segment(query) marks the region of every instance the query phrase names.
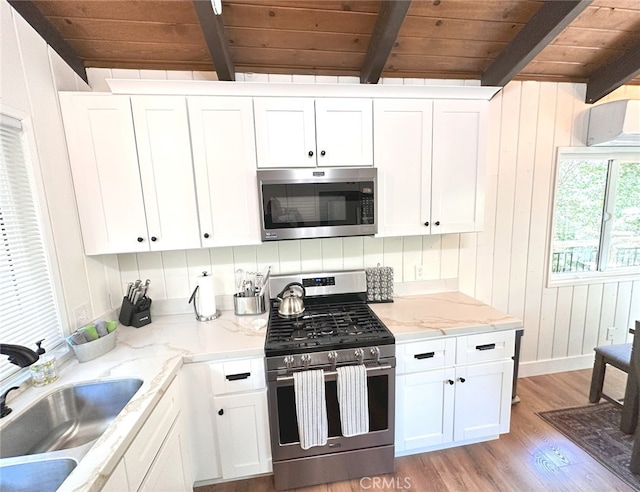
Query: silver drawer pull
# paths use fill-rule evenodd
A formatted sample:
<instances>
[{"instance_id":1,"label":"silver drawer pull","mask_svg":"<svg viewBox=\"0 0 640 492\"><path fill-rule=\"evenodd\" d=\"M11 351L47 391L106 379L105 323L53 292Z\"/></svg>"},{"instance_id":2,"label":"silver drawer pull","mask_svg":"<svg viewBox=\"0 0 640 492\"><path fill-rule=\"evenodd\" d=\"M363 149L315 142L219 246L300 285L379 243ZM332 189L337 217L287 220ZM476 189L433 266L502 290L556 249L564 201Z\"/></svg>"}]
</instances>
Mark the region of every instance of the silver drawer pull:
<instances>
[{"instance_id":1,"label":"silver drawer pull","mask_svg":"<svg viewBox=\"0 0 640 492\"><path fill-rule=\"evenodd\" d=\"M483 351L487 350L491 350L496 348L496 344L495 343L491 343L491 344L478 345L475 347L477 351L478 350Z\"/></svg>"},{"instance_id":2,"label":"silver drawer pull","mask_svg":"<svg viewBox=\"0 0 640 492\"><path fill-rule=\"evenodd\" d=\"M423 359L433 358L435 356L435 352L426 352L428 353L415 354L414 357L415 358L420 360Z\"/></svg>"},{"instance_id":3,"label":"silver drawer pull","mask_svg":"<svg viewBox=\"0 0 640 492\"><path fill-rule=\"evenodd\" d=\"M244 373L240 373L236 374L226 375L226 379L229 381L234 381L246 379L250 377L251 373L250 372L246 372Z\"/></svg>"}]
</instances>

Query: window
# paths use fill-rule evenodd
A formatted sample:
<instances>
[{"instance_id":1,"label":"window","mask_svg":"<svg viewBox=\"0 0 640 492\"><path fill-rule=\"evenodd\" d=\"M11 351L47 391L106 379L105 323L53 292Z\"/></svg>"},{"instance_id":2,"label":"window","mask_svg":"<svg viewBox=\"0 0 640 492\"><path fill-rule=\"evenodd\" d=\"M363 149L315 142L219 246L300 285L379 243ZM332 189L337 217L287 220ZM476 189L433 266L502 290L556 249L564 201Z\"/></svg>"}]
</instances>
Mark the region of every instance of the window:
<instances>
[{"instance_id":1,"label":"window","mask_svg":"<svg viewBox=\"0 0 640 492\"><path fill-rule=\"evenodd\" d=\"M623 150L619 149L576 149L560 150L556 174L556 186L554 200L554 215L550 264L551 280L576 279L640 273L640 149Z\"/></svg>"},{"instance_id":2,"label":"window","mask_svg":"<svg viewBox=\"0 0 640 492\"><path fill-rule=\"evenodd\" d=\"M43 237L36 192L21 122L0 113L0 342L21 345L34 349L36 340L45 339L43 346L49 350L63 341L60 318L54 294L51 273ZM20 368L8 362L6 356L0 354L0 381Z\"/></svg>"}]
</instances>

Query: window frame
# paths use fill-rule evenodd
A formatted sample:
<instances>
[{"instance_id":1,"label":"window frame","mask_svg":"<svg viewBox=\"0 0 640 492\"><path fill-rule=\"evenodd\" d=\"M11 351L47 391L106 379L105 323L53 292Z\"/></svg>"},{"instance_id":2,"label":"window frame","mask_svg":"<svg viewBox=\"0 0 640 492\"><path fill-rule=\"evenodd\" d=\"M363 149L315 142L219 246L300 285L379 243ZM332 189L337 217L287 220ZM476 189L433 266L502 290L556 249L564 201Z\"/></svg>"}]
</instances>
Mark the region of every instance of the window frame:
<instances>
[{"instance_id":1,"label":"window frame","mask_svg":"<svg viewBox=\"0 0 640 492\"><path fill-rule=\"evenodd\" d=\"M631 267L623 271L619 269L600 271L602 270L567 273L559 275L552 272L554 234L556 223L556 200L559 163L561 159L572 158L603 159L610 160L619 155L640 161L640 147L633 147L596 146L592 147L558 147L554 163L551 187L549 210L550 218L549 222L548 239L546 243L546 287L555 287L592 284L608 282L631 281L640 279L640 267ZM599 245L599 252L607 251L607 255L601 255L603 259L599 259L598 264L599 269L604 263L605 269L608 259L608 252L612 222L604 219L604 227L600 230ZM617 172L607 176L604 210L610 210L615 202L615 193L611 193L611 188L615 189L617 177Z\"/></svg>"},{"instance_id":2,"label":"window frame","mask_svg":"<svg viewBox=\"0 0 640 492\"><path fill-rule=\"evenodd\" d=\"M32 174L35 208L39 215L44 251L49 269L53 297L60 323L62 340L58 345L51 347L43 343L48 353L55 356L59 362L63 362L72 357L72 353L64 340L70 333L70 327L68 321L68 313L64 300L62 279L57 258L53 231L44 184L44 178L42 173L32 116L20 110L0 102L0 113L20 121L27 155L27 163ZM0 380L0 385L4 386L10 382L14 384L20 384L31 376L29 368L20 368L16 365L16 371L7 376L4 380ZM37 339L38 333L34 331L34 343ZM35 343L28 348L35 349Z\"/></svg>"}]
</instances>

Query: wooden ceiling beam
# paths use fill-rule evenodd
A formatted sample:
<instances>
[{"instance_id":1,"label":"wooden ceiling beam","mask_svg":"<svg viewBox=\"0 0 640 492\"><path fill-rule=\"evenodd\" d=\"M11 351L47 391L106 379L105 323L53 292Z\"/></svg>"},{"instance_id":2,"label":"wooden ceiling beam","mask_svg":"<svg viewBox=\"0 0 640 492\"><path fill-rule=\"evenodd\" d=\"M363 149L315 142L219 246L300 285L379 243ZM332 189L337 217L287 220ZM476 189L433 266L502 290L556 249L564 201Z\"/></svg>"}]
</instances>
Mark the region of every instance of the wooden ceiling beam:
<instances>
[{"instance_id":1,"label":"wooden ceiling beam","mask_svg":"<svg viewBox=\"0 0 640 492\"><path fill-rule=\"evenodd\" d=\"M619 87L640 74L640 42L630 50L616 60L600 68L589 77L587 84L585 102L591 104L597 101Z\"/></svg>"},{"instance_id":2,"label":"wooden ceiling beam","mask_svg":"<svg viewBox=\"0 0 640 492\"><path fill-rule=\"evenodd\" d=\"M44 40L74 71L74 72L88 84L88 79L84 63L75 50L68 42L64 40L57 30L41 12L31 0L8 0L9 5L15 9L34 29Z\"/></svg>"},{"instance_id":3,"label":"wooden ceiling beam","mask_svg":"<svg viewBox=\"0 0 640 492\"><path fill-rule=\"evenodd\" d=\"M207 47L219 80L224 81L235 81L235 69L232 57L230 51L229 42L224 27L221 15L215 15L210 0L192 0L194 8L204 36Z\"/></svg>"},{"instance_id":4,"label":"wooden ceiling beam","mask_svg":"<svg viewBox=\"0 0 640 492\"><path fill-rule=\"evenodd\" d=\"M481 86L504 86L511 80L552 41L582 12L591 4L593 0L547 0L538 10L528 23L524 25L508 46L500 53L485 71L481 80Z\"/></svg>"},{"instance_id":5,"label":"wooden ceiling beam","mask_svg":"<svg viewBox=\"0 0 640 492\"><path fill-rule=\"evenodd\" d=\"M383 0L378 14L372 35L364 61L360 71L360 82L364 84L377 84L392 49L395 43L400 29L403 23L411 4L411 0Z\"/></svg>"}]
</instances>

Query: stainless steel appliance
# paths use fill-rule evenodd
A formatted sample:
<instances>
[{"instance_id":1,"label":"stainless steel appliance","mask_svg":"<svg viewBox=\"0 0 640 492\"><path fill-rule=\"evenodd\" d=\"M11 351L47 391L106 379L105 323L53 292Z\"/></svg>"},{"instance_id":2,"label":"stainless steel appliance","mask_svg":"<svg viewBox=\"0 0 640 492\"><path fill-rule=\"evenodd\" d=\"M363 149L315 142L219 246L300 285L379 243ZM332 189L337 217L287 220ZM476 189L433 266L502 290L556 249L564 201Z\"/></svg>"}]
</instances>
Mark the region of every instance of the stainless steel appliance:
<instances>
[{"instance_id":1,"label":"stainless steel appliance","mask_svg":"<svg viewBox=\"0 0 640 492\"><path fill-rule=\"evenodd\" d=\"M377 170L373 168L311 168L297 169L257 170L260 199L262 241L325 237L372 235L377 232L376 208L377 180Z\"/></svg>"},{"instance_id":2,"label":"stainless steel appliance","mask_svg":"<svg viewBox=\"0 0 640 492\"><path fill-rule=\"evenodd\" d=\"M393 335L366 304L366 279L364 270L347 272L303 274L271 277L270 292L280 292L290 282L300 282L306 291L304 312L297 318L285 318L278 314L280 299L272 299L265 343L270 429L275 487L280 490L360 477L391 473L394 469L395 360L395 340ZM324 374L328 431L327 445L301 449L296 412L293 372L322 368ZM369 432L351 437L342 436L336 381L336 368L345 365L365 365L368 399Z\"/></svg>"}]
</instances>

